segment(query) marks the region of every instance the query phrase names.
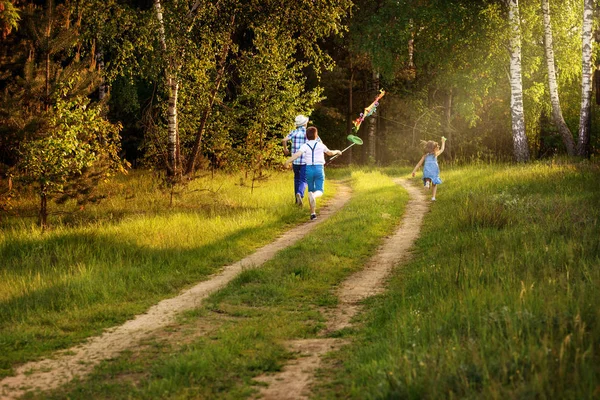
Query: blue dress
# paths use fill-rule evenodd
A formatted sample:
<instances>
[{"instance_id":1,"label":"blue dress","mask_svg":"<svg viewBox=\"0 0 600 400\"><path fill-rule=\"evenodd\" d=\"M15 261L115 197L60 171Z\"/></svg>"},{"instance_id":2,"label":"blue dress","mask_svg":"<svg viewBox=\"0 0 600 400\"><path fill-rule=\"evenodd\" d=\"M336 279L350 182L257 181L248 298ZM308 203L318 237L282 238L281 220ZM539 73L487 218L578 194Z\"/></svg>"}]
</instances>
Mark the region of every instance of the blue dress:
<instances>
[{"instance_id":1,"label":"blue dress","mask_svg":"<svg viewBox=\"0 0 600 400\"><path fill-rule=\"evenodd\" d=\"M427 179L431 179L432 183L437 185L443 183L439 176L439 166L437 161L437 157L433 154L429 153L425 157L423 169L423 180Z\"/></svg>"}]
</instances>

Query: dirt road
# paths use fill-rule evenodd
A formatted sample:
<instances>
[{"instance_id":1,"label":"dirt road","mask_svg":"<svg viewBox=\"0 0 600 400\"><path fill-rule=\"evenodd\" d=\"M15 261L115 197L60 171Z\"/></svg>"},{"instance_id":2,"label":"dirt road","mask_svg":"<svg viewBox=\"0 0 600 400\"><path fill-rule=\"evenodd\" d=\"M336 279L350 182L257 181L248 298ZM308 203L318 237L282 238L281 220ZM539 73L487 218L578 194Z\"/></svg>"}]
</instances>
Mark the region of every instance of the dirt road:
<instances>
[{"instance_id":1,"label":"dirt road","mask_svg":"<svg viewBox=\"0 0 600 400\"><path fill-rule=\"evenodd\" d=\"M245 269L256 268L272 258L279 251L294 244L341 208L352 197L349 186L341 185L335 198L322 208L318 219L300 225L288 231L273 242L261 248L251 255L231 265L224 267L221 272L185 291L176 297L164 300L152 307L146 312L118 327L106 330L101 336L94 337L80 345L58 353L51 358L25 364L18 368L15 375L0 380L0 399L7 400L15 399L32 390L45 391L57 388L75 378L81 378L88 374L102 361L115 357L123 351L132 348L173 322L178 314L186 310L196 308L203 299L226 285Z\"/></svg>"},{"instance_id":2,"label":"dirt road","mask_svg":"<svg viewBox=\"0 0 600 400\"><path fill-rule=\"evenodd\" d=\"M292 341L286 344L290 350L298 353L298 357L285 366L280 373L261 376L255 379L269 385L262 389L258 398L266 400L276 400L305 399L309 397L314 374L321 364L321 358L324 354L337 349L346 343L343 339L326 338L330 333L351 326L352 319L360 309L361 301L384 290L385 281L393 268L406 261L410 255L409 250L419 235L423 219L429 207L424 194L421 189L411 185L408 181L399 179L395 181L409 191L410 199L400 226L392 236L388 237L363 270L356 273L343 282L338 292L339 302L338 307L331 312L326 314L327 318L327 328L320 334L322 338Z\"/></svg>"}]
</instances>

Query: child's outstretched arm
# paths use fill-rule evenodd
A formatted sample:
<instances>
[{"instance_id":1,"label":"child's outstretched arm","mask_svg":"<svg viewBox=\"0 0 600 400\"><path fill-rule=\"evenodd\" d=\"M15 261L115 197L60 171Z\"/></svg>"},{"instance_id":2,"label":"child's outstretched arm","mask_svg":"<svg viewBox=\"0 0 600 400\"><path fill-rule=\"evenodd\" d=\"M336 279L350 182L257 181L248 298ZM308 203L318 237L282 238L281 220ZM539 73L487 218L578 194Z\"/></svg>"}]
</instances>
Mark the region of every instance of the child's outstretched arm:
<instances>
[{"instance_id":1,"label":"child's outstretched arm","mask_svg":"<svg viewBox=\"0 0 600 400\"><path fill-rule=\"evenodd\" d=\"M422 157L415 167L412 172L412 176L414 177L417 170L420 168L424 161L425 157L425 155L422 156Z\"/></svg>"},{"instance_id":2,"label":"child's outstretched arm","mask_svg":"<svg viewBox=\"0 0 600 400\"><path fill-rule=\"evenodd\" d=\"M445 151L445 146L446 138L444 137L441 138L442 144L440 150L436 152L436 157L443 153L444 149Z\"/></svg>"},{"instance_id":3,"label":"child's outstretched arm","mask_svg":"<svg viewBox=\"0 0 600 400\"><path fill-rule=\"evenodd\" d=\"M303 153L301 150L299 150L295 153L285 161L284 165L287 167L290 164L295 160L300 157Z\"/></svg>"}]
</instances>

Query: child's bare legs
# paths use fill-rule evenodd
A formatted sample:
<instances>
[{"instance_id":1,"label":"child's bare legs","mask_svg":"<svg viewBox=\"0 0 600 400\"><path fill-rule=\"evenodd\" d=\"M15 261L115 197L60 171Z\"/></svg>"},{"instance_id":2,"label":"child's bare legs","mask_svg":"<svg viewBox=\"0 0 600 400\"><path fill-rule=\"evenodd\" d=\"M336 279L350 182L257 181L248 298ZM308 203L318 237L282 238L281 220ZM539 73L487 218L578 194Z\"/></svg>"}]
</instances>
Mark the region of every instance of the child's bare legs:
<instances>
[{"instance_id":1,"label":"child's bare legs","mask_svg":"<svg viewBox=\"0 0 600 400\"><path fill-rule=\"evenodd\" d=\"M436 199L437 185L432 183L433 188L432 189L432 200L435 201Z\"/></svg>"},{"instance_id":2,"label":"child's bare legs","mask_svg":"<svg viewBox=\"0 0 600 400\"><path fill-rule=\"evenodd\" d=\"M310 212L311 214L315 214L316 212L316 198L321 197L323 194L323 192L318 190L318 191L313 192L309 192L309 198Z\"/></svg>"}]
</instances>

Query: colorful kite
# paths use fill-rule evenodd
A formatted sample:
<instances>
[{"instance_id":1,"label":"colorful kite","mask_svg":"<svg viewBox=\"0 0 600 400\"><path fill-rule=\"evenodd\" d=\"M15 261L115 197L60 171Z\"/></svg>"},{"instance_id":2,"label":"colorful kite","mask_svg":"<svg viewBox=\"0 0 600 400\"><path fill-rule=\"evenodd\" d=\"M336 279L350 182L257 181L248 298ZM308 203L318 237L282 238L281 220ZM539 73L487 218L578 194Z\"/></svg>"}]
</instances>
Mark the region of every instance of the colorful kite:
<instances>
[{"instance_id":1,"label":"colorful kite","mask_svg":"<svg viewBox=\"0 0 600 400\"><path fill-rule=\"evenodd\" d=\"M361 124L364 120L375 112L377 107L379 104L379 100L385 95L385 91L381 88L380 92L376 98L373 103L371 103L368 107L364 109L364 112L360 114L360 117L353 121L353 125L354 125L353 129L354 133L357 133L359 129Z\"/></svg>"}]
</instances>

